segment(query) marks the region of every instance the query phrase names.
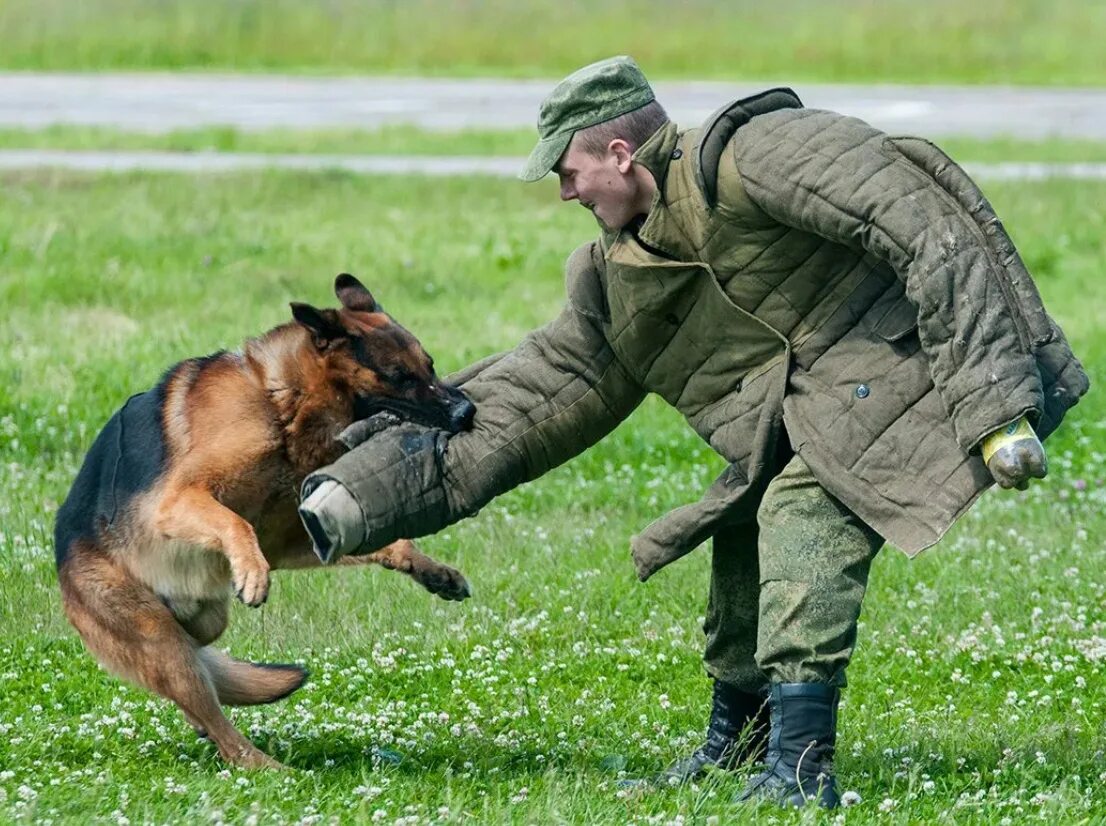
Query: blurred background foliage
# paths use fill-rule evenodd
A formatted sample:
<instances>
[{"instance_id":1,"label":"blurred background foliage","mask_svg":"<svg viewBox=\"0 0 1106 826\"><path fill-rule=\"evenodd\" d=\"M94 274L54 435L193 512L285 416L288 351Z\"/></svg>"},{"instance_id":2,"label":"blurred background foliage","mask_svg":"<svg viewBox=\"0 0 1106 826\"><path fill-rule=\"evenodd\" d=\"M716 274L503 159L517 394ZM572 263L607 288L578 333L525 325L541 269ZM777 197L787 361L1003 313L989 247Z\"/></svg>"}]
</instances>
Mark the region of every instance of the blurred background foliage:
<instances>
[{"instance_id":1,"label":"blurred background foliage","mask_svg":"<svg viewBox=\"0 0 1106 826\"><path fill-rule=\"evenodd\" d=\"M617 51L633 54L656 78L786 78L793 81L841 81L930 83L1100 84L1106 81L1106 4L1098 0L933 0L777 1L721 0L520 0L408 0L0 0L0 68L38 70L208 70L554 77Z\"/></svg>"}]
</instances>

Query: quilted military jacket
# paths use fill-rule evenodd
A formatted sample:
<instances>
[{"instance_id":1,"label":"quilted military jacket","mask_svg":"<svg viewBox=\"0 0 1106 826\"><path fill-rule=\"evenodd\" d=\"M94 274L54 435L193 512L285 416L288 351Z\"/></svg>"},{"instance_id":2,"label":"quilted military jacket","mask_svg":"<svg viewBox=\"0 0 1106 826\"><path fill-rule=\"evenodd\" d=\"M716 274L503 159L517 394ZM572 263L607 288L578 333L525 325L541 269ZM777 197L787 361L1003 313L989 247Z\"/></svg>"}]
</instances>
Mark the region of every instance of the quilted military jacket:
<instances>
[{"instance_id":1,"label":"quilted military jacket","mask_svg":"<svg viewBox=\"0 0 1106 826\"><path fill-rule=\"evenodd\" d=\"M696 131L663 126L633 157L650 170L659 186L644 224L610 233L576 251L567 261L567 304L558 318L505 354L489 358L454 377L478 407L473 431L454 436L409 425L387 430L305 481L305 496L324 477L345 484L365 514L368 550L400 537L426 535L475 512L494 496L543 473L588 448L626 418L648 393L660 394L730 464L699 502L682 506L644 528L630 544L642 580L726 527L752 518L771 474L781 426L822 485L895 546L912 555L935 543L993 480L978 454L982 437L1027 413L1043 439L1088 388L1088 379L1042 302L1013 244L981 192L958 166L926 140L890 137L857 119L802 107L789 90L774 90L724 108Z\"/></svg>"}]
</instances>

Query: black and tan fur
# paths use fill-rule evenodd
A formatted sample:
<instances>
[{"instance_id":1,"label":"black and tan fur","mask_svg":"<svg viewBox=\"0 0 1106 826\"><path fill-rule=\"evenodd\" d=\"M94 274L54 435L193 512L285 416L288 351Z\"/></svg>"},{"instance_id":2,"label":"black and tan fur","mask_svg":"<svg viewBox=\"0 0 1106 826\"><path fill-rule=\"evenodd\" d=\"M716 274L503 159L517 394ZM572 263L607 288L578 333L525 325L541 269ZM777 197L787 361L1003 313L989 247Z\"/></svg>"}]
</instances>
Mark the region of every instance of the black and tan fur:
<instances>
[{"instance_id":1,"label":"black and tan fur","mask_svg":"<svg viewBox=\"0 0 1106 826\"><path fill-rule=\"evenodd\" d=\"M431 361L417 340L388 316L355 278L342 274L334 287L343 307L333 311L293 303L294 320L246 342L241 351L182 361L167 371L155 388L131 398L107 423L90 450L55 524L56 556L64 610L88 648L106 668L176 702L197 731L213 740L225 761L244 767L279 766L233 727L219 706L267 703L284 697L301 686L307 673L296 665L266 665L238 661L210 646L225 631L232 593L251 607L266 601L272 569L314 567L319 564L296 513L299 484L309 472L335 460L344 449L336 436L351 423L385 408L409 419L457 431L469 425L474 408L459 391L437 380ZM462 574L423 555L403 539L368 555L341 559L342 565L374 563L402 571L446 599L463 599L469 592Z\"/></svg>"}]
</instances>

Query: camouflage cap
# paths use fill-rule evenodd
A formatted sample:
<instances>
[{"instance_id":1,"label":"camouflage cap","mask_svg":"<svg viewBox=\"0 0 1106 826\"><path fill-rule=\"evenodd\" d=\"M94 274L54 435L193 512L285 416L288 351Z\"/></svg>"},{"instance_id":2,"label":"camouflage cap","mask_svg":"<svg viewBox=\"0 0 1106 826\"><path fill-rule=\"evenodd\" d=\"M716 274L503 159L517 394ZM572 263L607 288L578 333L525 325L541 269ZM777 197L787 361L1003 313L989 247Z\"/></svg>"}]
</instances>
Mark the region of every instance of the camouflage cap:
<instances>
[{"instance_id":1,"label":"camouflage cap","mask_svg":"<svg viewBox=\"0 0 1106 826\"><path fill-rule=\"evenodd\" d=\"M531 153L519 178L528 182L540 180L556 165L576 131L613 119L648 104L656 98L644 75L633 59L627 56L617 56L585 66L561 81L542 102L538 120L539 141Z\"/></svg>"}]
</instances>

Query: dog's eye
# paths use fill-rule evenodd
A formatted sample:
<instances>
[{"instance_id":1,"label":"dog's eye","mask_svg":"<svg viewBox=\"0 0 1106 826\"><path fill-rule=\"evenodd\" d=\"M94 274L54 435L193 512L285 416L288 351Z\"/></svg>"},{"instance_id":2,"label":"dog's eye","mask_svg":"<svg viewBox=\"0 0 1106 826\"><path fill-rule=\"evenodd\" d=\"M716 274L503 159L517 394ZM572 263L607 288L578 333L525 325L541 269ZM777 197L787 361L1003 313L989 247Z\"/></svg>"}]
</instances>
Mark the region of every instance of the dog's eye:
<instances>
[{"instance_id":1,"label":"dog's eye","mask_svg":"<svg viewBox=\"0 0 1106 826\"><path fill-rule=\"evenodd\" d=\"M418 379L414 374L404 371L396 371L385 373L384 377L387 382L397 387L407 389L419 383Z\"/></svg>"}]
</instances>

